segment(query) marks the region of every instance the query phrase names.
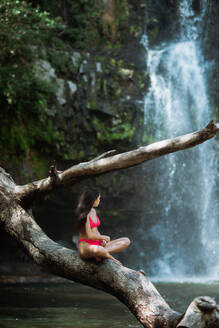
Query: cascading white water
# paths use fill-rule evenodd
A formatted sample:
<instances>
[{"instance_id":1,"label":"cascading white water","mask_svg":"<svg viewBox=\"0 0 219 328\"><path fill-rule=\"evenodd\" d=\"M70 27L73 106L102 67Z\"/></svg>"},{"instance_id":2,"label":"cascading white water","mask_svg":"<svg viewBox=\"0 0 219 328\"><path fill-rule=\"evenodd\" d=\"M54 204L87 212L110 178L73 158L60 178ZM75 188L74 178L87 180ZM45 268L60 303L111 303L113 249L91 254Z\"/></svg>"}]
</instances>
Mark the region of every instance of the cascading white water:
<instances>
[{"instance_id":1,"label":"cascading white water","mask_svg":"<svg viewBox=\"0 0 219 328\"><path fill-rule=\"evenodd\" d=\"M215 279L219 278L219 239L217 235L219 228L218 202L215 198L215 193L217 173L214 161L213 141L209 141L194 149L172 154L144 166L146 184L145 191L148 196L145 207L146 215L142 219L142 225L138 232L138 245L142 250L140 254L140 265L144 267L146 262L150 264L146 268L155 279L173 280L198 276ZM170 44L157 50L149 49L146 36L142 39L147 48L148 56L147 65L150 73L151 85L144 102L145 116L145 132L149 140L155 141L180 135L202 128L211 120L211 109L209 105L204 70L204 63L201 52L201 48L198 40L201 33L202 23L206 11L207 1L203 0L199 15L192 10L192 0L182 0L179 6L180 28L179 42ZM150 222L150 217L156 218L158 223Z\"/></svg>"}]
</instances>

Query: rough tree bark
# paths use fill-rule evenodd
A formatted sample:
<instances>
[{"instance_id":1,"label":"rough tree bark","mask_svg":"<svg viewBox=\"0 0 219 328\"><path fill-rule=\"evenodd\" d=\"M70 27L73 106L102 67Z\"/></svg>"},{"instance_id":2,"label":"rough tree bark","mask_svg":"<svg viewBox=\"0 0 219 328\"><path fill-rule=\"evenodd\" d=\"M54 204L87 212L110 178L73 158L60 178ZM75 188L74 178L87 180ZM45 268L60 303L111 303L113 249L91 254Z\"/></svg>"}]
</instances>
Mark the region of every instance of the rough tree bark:
<instances>
[{"instance_id":1,"label":"rough tree bark","mask_svg":"<svg viewBox=\"0 0 219 328\"><path fill-rule=\"evenodd\" d=\"M190 305L184 315L171 309L142 271L135 271L108 260L98 263L90 261L82 261L76 252L61 246L48 238L34 220L30 207L34 200L58 188L74 184L85 178L136 165L160 156L195 146L215 136L219 129L219 125L211 121L205 129L176 138L162 141L121 154L113 155L114 151L106 153L91 161L76 165L62 172L57 171L54 164L51 168L49 177L41 180L29 183L23 186L18 186L4 169L0 167L0 219L8 233L16 239L37 264L45 268L50 272L66 278L107 292L113 295L126 305L144 327L151 328L187 328L214 328L219 327L219 309L214 301L207 296L196 298Z\"/></svg>"}]
</instances>

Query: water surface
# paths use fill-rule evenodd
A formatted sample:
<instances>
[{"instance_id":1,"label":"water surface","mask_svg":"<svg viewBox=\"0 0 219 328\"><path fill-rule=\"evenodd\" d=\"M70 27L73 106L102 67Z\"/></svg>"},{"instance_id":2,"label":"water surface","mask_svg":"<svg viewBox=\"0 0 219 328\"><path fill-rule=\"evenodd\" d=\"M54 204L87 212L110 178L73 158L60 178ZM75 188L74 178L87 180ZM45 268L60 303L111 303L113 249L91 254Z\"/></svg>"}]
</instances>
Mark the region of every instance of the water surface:
<instances>
[{"instance_id":1,"label":"water surface","mask_svg":"<svg viewBox=\"0 0 219 328\"><path fill-rule=\"evenodd\" d=\"M105 293L88 287L73 283L66 283L62 284L32 284L0 285L0 328L62 328L66 327L79 328L137 328L142 327L128 309L115 298ZM160 283L155 285L160 293L171 306L173 308L178 311L183 312L194 297L204 295L213 296L219 304L219 283L200 284L188 283Z\"/></svg>"}]
</instances>

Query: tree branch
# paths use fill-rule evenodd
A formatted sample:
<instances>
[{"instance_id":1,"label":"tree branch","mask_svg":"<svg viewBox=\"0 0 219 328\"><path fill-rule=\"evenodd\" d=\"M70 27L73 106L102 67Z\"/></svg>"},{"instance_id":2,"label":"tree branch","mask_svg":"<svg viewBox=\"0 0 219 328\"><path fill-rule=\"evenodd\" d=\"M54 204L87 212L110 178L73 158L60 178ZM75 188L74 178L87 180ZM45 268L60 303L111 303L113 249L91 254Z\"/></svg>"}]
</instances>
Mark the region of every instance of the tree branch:
<instances>
[{"instance_id":1,"label":"tree branch","mask_svg":"<svg viewBox=\"0 0 219 328\"><path fill-rule=\"evenodd\" d=\"M171 153L190 148L206 141L215 136L219 129L219 124L215 124L212 120L204 129L178 137L157 142L131 151L118 154L105 158L108 153L105 153L93 160L75 165L57 175L56 183L54 185L54 178L50 176L50 177L21 186L16 186L14 192L14 196L21 204L30 205L33 200L53 191L57 188L73 185L86 178L100 175L109 172L134 166L139 164L162 156Z\"/></svg>"},{"instance_id":2,"label":"tree branch","mask_svg":"<svg viewBox=\"0 0 219 328\"><path fill-rule=\"evenodd\" d=\"M116 297L126 305L144 327L149 328L153 328L157 327L162 328L214 328L218 327L219 319L217 306L213 300L208 297L202 297L198 298L193 301L184 315L178 313L171 309L153 285L145 276L141 271L135 271L117 264L110 260L105 260L100 263L81 260L77 252L61 246L50 239L45 234L33 219L25 210L12 199L9 198L0 190L0 219L4 224L5 228L23 247L36 263L45 268L52 273L60 276L104 291Z\"/></svg>"},{"instance_id":3,"label":"tree branch","mask_svg":"<svg viewBox=\"0 0 219 328\"><path fill-rule=\"evenodd\" d=\"M105 260L100 263L81 260L77 252L71 250L61 246L48 238L37 224L20 205L13 201L10 201L0 190L0 203L2 206L0 213L0 218L4 224L7 231L19 242L34 261L45 268L50 272L63 277L107 292L116 297L125 304L145 327L155 327L155 323L159 321L165 327L166 322L179 322L180 314L172 310L160 295L156 289L152 284L141 272L137 272L117 264L110 260Z\"/></svg>"}]
</instances>

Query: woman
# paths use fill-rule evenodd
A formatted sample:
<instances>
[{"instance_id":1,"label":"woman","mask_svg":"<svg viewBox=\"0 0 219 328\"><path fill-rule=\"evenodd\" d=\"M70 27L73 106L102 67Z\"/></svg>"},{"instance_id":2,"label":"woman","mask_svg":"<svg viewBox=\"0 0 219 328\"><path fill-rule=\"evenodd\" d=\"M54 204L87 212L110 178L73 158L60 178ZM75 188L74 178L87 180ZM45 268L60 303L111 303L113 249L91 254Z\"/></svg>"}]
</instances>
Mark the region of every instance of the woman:
<instances>
[{"instance_id":1,"label":"woman","mask_svg":"<svg viewBox=\"0 0 219 328\"><path fill-rule=\"evenodd\" d=\"M110 259L118 264L122 264L111 255L112 254L121 251L130 245L130 240L125 237L110 241L110 237L105 235L100 234L98 228L100 224L100 221L98 217L94 208L99 206L100 200L100 193L95 190L89 190L82 193L79 200L76 211L77 227L78 225L79 235L78 246L79 254L82 259L95 259L100 262L103 259Z\"/></svg>"}]
</instances>

